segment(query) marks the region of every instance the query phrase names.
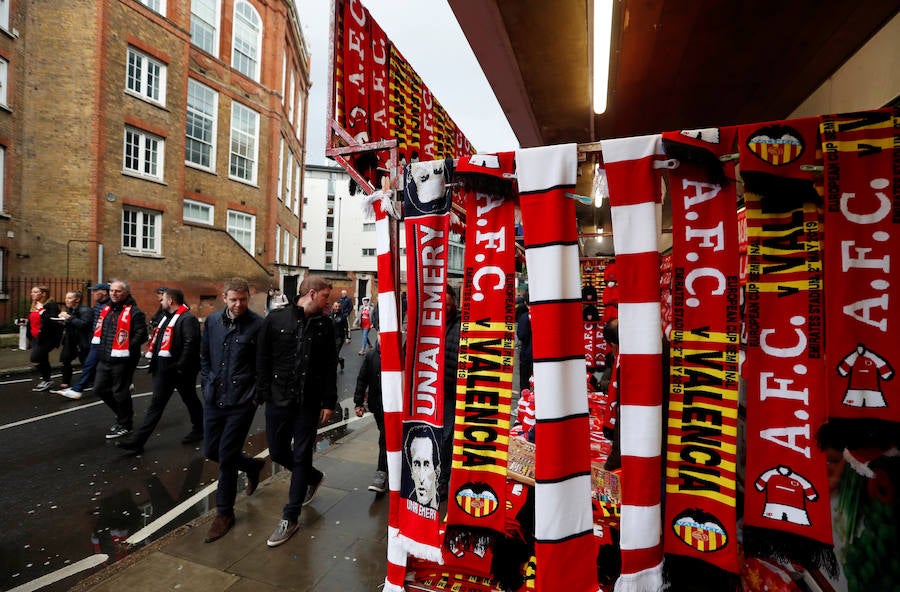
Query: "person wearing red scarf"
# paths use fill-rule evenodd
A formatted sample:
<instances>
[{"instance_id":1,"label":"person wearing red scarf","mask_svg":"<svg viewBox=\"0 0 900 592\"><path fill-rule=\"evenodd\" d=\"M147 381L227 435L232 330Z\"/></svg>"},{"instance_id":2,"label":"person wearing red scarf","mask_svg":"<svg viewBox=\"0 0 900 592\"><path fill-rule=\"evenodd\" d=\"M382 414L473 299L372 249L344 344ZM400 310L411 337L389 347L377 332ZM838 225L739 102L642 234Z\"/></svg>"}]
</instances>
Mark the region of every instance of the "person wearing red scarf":
<instances>
[{"instance_id":1,"label":"person wearing red scarf","mask_svg":"<svg viewBox=\"0 0 900 592\"><path fill-rule=\"evenodd\" d=\"M49 357L50 352L58 346L62 331L62 325L54 320L59 314L59 307L57 303L49 299L49 288L45 286L34 286L31 290L30 294L32 302L28 320L28 336L31 347L30 360L36 367L41 379L33 389L35 392L47 391L52 385Z\"/></svg>"},{"instance_id":2,"label":"person wearing red scarf","mask_svg":"<svg viewBox=\"0 0 900 592\"><path fill-rule=\"evenodd\" d=\"M199 322L184 303L184 292L175 288L166 288L162 298L162 305L165 311L154 331L147 353L150 371L153 376L153 395L143 423L130 439L117 441L116 446L139 454L155 429L173 393L177 389L191 419L192 431L182 439L182 444L189 444L203 440L203 409L196 392L196 380L200 367L200 344L201 334Z\"/></svg>"},{"instance_id":3,"label":"person wearing red scarf","mask_svg":"<svg viewBox=\"0 0 900 592\"><path fill-rule=\"evenodd\" d=\"M131 396L131 385L135 369L139 360L142 345L147 341L147 324L145 314L140 310L131 294L129 282L122 280L111 280L110 285L110 303L101 312L94 330L92 343L98 346L98 361L94 388L97 395L115 413L116 421L106 434L106 439L115 439L130 433L133 425L133 408Z\"/></svg>"}]
</instances>

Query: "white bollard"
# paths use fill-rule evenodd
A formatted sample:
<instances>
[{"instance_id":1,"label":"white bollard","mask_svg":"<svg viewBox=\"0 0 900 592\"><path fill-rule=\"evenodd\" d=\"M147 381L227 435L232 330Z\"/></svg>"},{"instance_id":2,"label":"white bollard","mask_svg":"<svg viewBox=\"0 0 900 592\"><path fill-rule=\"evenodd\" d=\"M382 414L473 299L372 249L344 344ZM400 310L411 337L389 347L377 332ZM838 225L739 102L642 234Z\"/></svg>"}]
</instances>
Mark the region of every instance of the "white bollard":
<instances>
[{"instance_id":1,"label":"white bollard","mask_svg":"<svg viewBox=\"0 0 900 592\"><path fill-rule=\"evenodd\" d=\"M18 348L23 351L27 349L27 328L23 318L21 321L16 323L19 324L19 337Z\"/></svg>"}]
</instances>

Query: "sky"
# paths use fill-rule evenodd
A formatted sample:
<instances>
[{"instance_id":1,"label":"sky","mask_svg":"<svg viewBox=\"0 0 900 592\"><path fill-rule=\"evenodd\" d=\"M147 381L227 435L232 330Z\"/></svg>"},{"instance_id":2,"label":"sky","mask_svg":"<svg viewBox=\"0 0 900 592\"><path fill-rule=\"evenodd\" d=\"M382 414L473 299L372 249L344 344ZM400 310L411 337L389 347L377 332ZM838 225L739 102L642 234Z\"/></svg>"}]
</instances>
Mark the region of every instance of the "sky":
<instances>
[{"instance_id":1,"label":"sky","mask_svg":"<svg viewBox=\"0 0 900 592\"><path fill-rule=\"evenodd\" d=\"M515 149L519 144L446 0L362 0L364 5L456 123L479 152L495 152ZM311 54L312 66L312 85L309 98L307 125L307 164L324 165L333 163L324 157L326 108L328 84L329 34L331 2L327 0L295 0L302 31Z\"/></svg>"}]
</instances>

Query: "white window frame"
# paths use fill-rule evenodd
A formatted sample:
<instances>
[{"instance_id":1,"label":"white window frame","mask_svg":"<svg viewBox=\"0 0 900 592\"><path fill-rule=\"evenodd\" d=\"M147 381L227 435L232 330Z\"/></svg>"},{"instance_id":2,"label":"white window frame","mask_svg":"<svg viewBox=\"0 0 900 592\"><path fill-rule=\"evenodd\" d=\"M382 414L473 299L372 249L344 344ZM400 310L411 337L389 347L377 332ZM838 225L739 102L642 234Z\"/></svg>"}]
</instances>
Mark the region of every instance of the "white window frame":
<instances>
[{"instance_id":1,"label":"white window frame","mask_svg":"<svg viewBox=\"0 0 900 592\"><path fill-rule=\"evenodd\" d=\"M285 184L285 197L284 201L286 209L291 210L293 197L293 180L294 158L293 154L289 149L288 152Z\"/></svg>"},{"instance_id":2,"label":"white window frame","mask_svg":"<svg viewBox=\"0 0 900 592\"><path fill-rule=\"evenodd\" d=\"M0 28L10 32L10 0L0 0Z\"/></svg>"},{"instance_id":3,"label":"white window frame","mask_svg":"<svg viewBox=\"0 0 900 592\"><path fill-rule=\"evenodd\" d=\"M216 145L218 117L218 103L219 95L217 91L189 77L188 81L187 108L187 119L195 118L206 121L211 121L210 142L206 142L203 138L199 138L188 135L187 125L185 132L185 164L214 173L216 165ZM198 87L204 93L212 93L212 113L207 113L202 110L199 105L192 105L190 99L191 94L190 90L192 86ZM209 166L190 160L188 145L194 142L209 148Z\"/></svg>"},{"instance_id":4,"label":"white window frame","mask_svg":"<svg viewBox=\"0 0 900 592\"><path fill-rule=\"evenodd\" d=\"M296 164L295 177L295 190L294 192L295 198L293 206L293 214L299 217L300 207L300 203L301 188L300 184L301 178L301 164L298 160Z\"/></svg>"},{"instance_id":5,"label":"white window frame","mask_svg":"<svg viewBox=\"0 0 900 592\"><path fill-rule=\"evenodd\" d=\"M233 102L231 117L231 135L229 145L230 156L229 161L229 178L254 185L257 183L258 170L259 124L260 118L258 112L238 102ZM235 172L235 159L243 159L249 161L249 178L243 177ZM252 136L243 129L236 127L236 119L239 121L246 117L252 125ZM240 143L237 147L244 153L235 152L236 142Z\"/></svg>"},{"instance_id":6,"label":"white window frame","mask_svg":"<svg viewBox=\"0 0 900 592\"><path fill-rule=\"evenodd\" d=\"M191 19L190 23L191 43L196 47L214 56L218 57L219 39L219 34L221 22L221 4L220 0L201 0L207 2L213 4L213 22L211 23L204 18L205 15L200 15L195 12L194 6L199 0L191 0ZM211 47L208 48L196 42L195 31L195 24L198 24L198 31L201 26L207 27L212 30L212 36Z\"/></svg>"},{"instance_id":7,"label":"white window frame","mask_svg":"<svg viewBox=\"0 0 900 592\"><path fill-rule=\"evenodd\" d=\"M363 224L362 231L365 232L375 232L376 228L376 223L374 222L364 222Z\"/></svg>"},{"instance_id":8,"label":"white window frame","mask_svg":"<svg viewBox=\"0 0 900 592\"><path fill-rule=\"evenodd\" d=\"M374 257L377 255L376 250L375 248L362 248L362 256L365 257Z\"/></svg>"},{"instance_id":9,"label":"white window frame","mask_svg":"<svg viewBox=\"0 0 900 592\"><path fill-rule=\"evenodd\" d=\"M261 66L263 29L261 17L253 5L246 0L238 0L234 6L232 44L232 68L259 83ZM244 14L245 10L250 10L248 14ZM247 68L248 63L253 68ZM248 15L255 21L251 21Z\"/></svg>"},{"instance_id":10,"label":"white window frame","mask_svg":"<svg viewBox=\"0 0 900 592\"><path fill-rule=\"evenodd\" d=\"M286 145L284 137L280 137L279 154L279 160L277 178L277 198L283 202L283 171L284 163L285 145Z\"/></svg>"},{"instance_id":11,"label":"white window frame","mask_svg":"<svg viewBox=\"0 0 900 592\"><path fill-rule=\"evenodd\" d=\"M8 78L9 64L7 60L0 58L0 105L8 108ZM0 0L0 3L6 3L10 0Z\"/></svg>"},{"instance_id":12,"label":"white window frame","mask_svg":"<svg viewBox=\"0 0 900 592\"><path fill-rule=\"evenodd\" d=\"M295 236L292 238L291 259L290 264L297 266L299 265L298 254L298 250L299 238Z\"/></svg>"},{"instance_id":13,"label":"white window frame","mask_svg":"<svg viewBox=\"0 0 900 592\"><path fill-rule=\"evenodd\" d=\"M5 182L6 148L5 146L0 146L0 212L5 212ZM1 273L0 277L2 277Z\"/></svg>"},{"instance_id":14,"label":"white window frame","mask_svg":"<svg viewBox=\"0 0 900 592\"><path fill-rule=\"evenodd\" d=\"M290 263L289 256L289 251L291 243L291 235L286 227L283 230L283 240L284 246L282 256L283 254L282 262L288 264Z\"/></svg>"},{"instance_id":15,"label":"white window frame","mask_svg":"<svg viewBox=\"0 0 900 592\"><path fill-rule=\"evenodd\" d=\"M295 93L295 74L292 68L290 72L289 87L289 92L288 119L290 122L294 121Z\"/></svg>"},{"instance_id":16,"label":"white window frame","mask_svg":"<svg viewBox=\"0 0 900 592\"><path fill-rule=\"evenodd\" d=\"M275 255L274 259L275 263L281 263L281 226L278 224L276 224L275 235Z\"/></svg>"},{"instance_id":17,"label":"white window frame","mask_svg":"<svg viewBox=\"0 0 900 592\"><path fill-rule=\"evenodd\" d=\"M126 61L125 92L142 100L161 106L166 105L167 64L129 45L127 49ZM157 86L153 87L150 78L154 69L159 69L156 78ZM136 77L131 77L132 62L138 71Z\"/></svg>"},{"instance_id":18,"label":"white window frame","mask_svg":"<svg viewBox=\"0 0 900 592\"><path fill-rule=\"evenodd\" d=\"M155 12L164 16L166 15L166 0L139 0L139 2Z\"/></svg>"},{"instance_id":19,"label":"white window frame","mask_svg":"<svg viewBox=\"0 0 900 592\"><path fill-rule=\"evenodd\" d=\"M204 202L184 198L183 203L183 221L208 225L214 225L215 215L215 206ZM189 214L187 210L188 207L195 207L205 211L206 215L204 216L194 216Z\"/></svg>"},{"instance_id":20,"label":"white window frame","mask_svg":"<svg viewBox=\"0 0 900 592\"><path fill-rule=\"evenodd\" d=\"M162 216L161 212L147 209L129 206L122 206L121 247L123 252L141 255L161 255L161 238ZM126 224L135 224L135 235L126 235ZM147 241L152 241L152 245L143 244ZM134 220L125 220L132 215Z\"/></svg>"},{"instance_id":21,"label":"white window frame","mask_svg":"<svg viewBox=\"0 0 900 592\"><path fill-rule=\"evenodd\" d=\"M165 145L165 139L131 126L126 126L124 131L123 148L123 173L130 175L159 181L163 180ZM138 139L137 149L140 153L137 157L139 168L129 167L129 149L134 147L129 144L129 134ZM156 173L147 170L148 166L155 167Z\"/></svg>"},{"instance_id":22,"label":"white window frame","mask_svg":"<svg viewBox=\"0 0 900 592\"><path fill-rule=\"evenodd\" d=\"M227 232L251 255L255 255L256 227L256 217L255 215L235 210L228 210L226 228ZM250 227L249 232L246 228L240 227L236 227L234 223L238 219L244 219L250 222ZM249 233L249 240L245 240L243 237L245 233Z\"/></svg>"}]
</instances>

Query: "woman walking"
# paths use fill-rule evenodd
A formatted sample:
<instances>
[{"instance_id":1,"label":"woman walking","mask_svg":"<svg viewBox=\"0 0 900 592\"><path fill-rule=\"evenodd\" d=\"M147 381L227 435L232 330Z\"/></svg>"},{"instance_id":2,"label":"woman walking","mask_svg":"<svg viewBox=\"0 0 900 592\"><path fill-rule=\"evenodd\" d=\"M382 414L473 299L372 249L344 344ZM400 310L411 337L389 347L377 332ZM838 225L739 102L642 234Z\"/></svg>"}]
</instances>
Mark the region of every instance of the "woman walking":
<instances>
[{"instance_id":1,"label":"woman walking","mask_svg":"<svg viewBox=\"0 0 900 592\"><path fill-rule=\"evenodd\" d=\"M49 390L52 385L49 357L51 351L59 345L62 327L59 317L60 310L58 304L49 298L49 287L41 285L32 287L30 292L31 300L31 306L28 318L27 331L31 349L30 360L35 366L39 375L40 380L32 391L40 392Z\"/></svg>"}]
</instances>

